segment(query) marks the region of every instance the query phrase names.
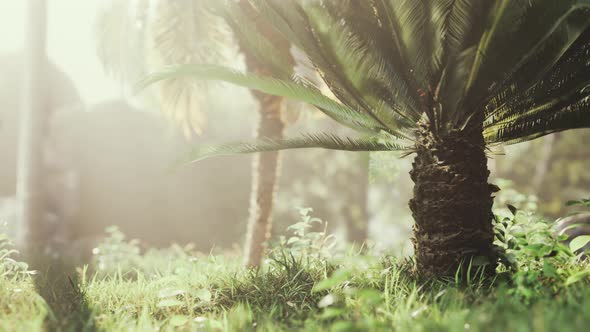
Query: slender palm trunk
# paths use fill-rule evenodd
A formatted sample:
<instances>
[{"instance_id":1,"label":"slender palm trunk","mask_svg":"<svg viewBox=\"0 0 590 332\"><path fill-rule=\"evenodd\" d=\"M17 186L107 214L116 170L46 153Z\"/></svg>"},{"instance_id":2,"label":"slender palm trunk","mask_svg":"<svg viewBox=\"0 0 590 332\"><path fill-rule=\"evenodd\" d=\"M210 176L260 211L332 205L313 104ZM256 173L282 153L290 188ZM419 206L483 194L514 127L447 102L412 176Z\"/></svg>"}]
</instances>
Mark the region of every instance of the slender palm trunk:
<instances>
[{"instance_id":1,"label":"slender palm trunk","mask_svg":"<svg viewBox=\"0 0 590 332\"><path fill-rule=\"evenodd\" d=\"M456 131L441 139L435 137L427 124L421 124L417 136L417 154L410 175L415 184L414 197L409 203L415 222L413 240L418 274L426 277L437 276L454 275L460 267L477 257L486 257L489 261L487 272L493 273L494 267L492 214L493 194L497 190L495 186L488 184L489 173L485 151L485 144L480 126L471 127L468 131Z\"/></svg>"},{"instance_id":2,"label":"slender palm trunk","mask_svg":"<svg viewBox=\"0 0 590 332\"><path fill-rule=\"evenodd\" d=\"M271 234L272 218L272 210L277 190L281 156L280 151L257 154L254 158L253 165L253 171L252 188L246 245L245 266L259 266L265 253L265 242L269 240ZM258 138L267 138L280 139L283 135L284 124L281 118L282 109L284 105L282 98L261 94L255 94L260 104L260 118L257 133Z\"/></svg>"},{"instance_id":3,"label":"slender palm trunk","mask_svg":"<svg viewBox=\"0 0 590 332\"><path fill-rule=\"evenodd\" d=\"M369 222L368 208L369 170L369 164L370 158L368 153L361 153L359 156L358 178L354 180L355 187L351 189L353 198L350 203L345 208L346 224L348 240L355 245L362 245L368 240Z\"/></svg>"},{"instance_id":4,"label":"slender palm trunk","mask_svg":"<svg viewBox=\"0 0 590 332\"><path fill-rule=\"evenodd\" d=\"M272 209L277 188L280 165L280 152L268 152L255 155L253 165L253 177L249 218L245 252L245 265L249 267L255 267L260 265L265 252L265 243L271 236L271 225ZM255 97L259 100L259 110L260 118L257 133L257 138L264 138L279 139L283 138L284 123L282 119L283 108L285 107L283 98L254 92ZM267 21L257 14L248 1L240 0L240 6L250 17L253 24L257 25L259 31L266 38L280 51L281 55L276 55L289 57L289 61L294 67L294 61L290 52L290 43L277 32ZM244 53L246 65L249 71L264 76L273 75L272 70L255 56L247 51L248 47L240 47Z\"/></svg>"},{"instance_id":5,"label":"slender palm trunk","mask_svg":"<svg viewBox=\"0 0 590 332\"><path fill-rule=\"evenodd\" d=\"M41 248L46 240L43 224L45 206L43 182L43 142L47 129L47 119L45 87L44 85L46 73L46 0L28 0L27 19L27 38L24 74L23 96L20 125L18 157L17 194L18 205L17 216L19 224L18 245L27 255L33 255L37 249Z\"/></svg>"}]
</instances>

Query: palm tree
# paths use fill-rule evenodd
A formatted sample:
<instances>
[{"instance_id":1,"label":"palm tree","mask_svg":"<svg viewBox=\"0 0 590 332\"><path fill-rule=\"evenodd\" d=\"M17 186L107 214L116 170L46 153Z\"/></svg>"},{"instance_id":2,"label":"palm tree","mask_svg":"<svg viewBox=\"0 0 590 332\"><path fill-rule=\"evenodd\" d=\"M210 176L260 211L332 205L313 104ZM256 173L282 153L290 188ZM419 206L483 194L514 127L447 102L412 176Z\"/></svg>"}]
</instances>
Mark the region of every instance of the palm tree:
<instances>
[{"instance_id":1,"label":"palm tree","mask_svg":"<svg viewBox=\"0 0 590 332\"><path fill-rule=\"evenodd\" d=\"M244 54L246 65L249 71L259 75L278 75L288 79L294 72L295 61L290 52L290 43L267 21L262 18L246 0L240 0L237 5L227 6L222 13L236 35L241 50ZM279 151L272 151L255 155L253 163L253 174L251 199L245 250L245 265L251 267L259 266L264 256L266 241L270 240L272 221L272 211L278 184L280 156ZM268 138L275 139L282 139L285 126L282 116L285 105L283 97L255 91L254 95L259 103L259 120L256 136L260 139ZM258 35L258 39L268 45L270 53L260 53L258 49L250 49L252 35ZM281 63L274 66L269 55L281 58ZM253 27L252 31L244 33L243 29L245 21L248 27Z\"/></svg>"},{"instance_id":2,"label":"palm tree","mask_svg":"<svg viewBox=\"0 0 590 332\"><path fill-rule=\"evenodd\" d=\"M496 263L493 243L492 212L493 195L499 188L488 183L486 147L490 145L517 143L564 130L590 126L590 58L590 0L527 0L433 1L399 0L335 1L251 0L252 4L295 46L306 54L338 100L327 97L309 83L298 78L286 79L257 74L246 74L215 66L173 66L149 77L141 85L175 77L191 77L201 80L224 80L273 95L302 100L315 106L341 124L354 128L367 136L339 137L329 134L310 134L281 140L267 139L247 144L229 144L200 147L195 151L194 160L225 153L243 153L312 147L358 151L404 151L416 155L410 175L415 183L414 196L410 203L415 222L413 239L417 272L426 276L452 275L465 261L486 262L492 272Z\"/></svg>"},{"instance_id":3,"label":"palm tree","mask_svg":"<svg viewBox=\"0 0 590 332\"><path fill-rule=\"evenodd\" d=\"M237 40L239 51L243 53L248 70L259 75L271 75L289 79L293 74L295 61L290 52L290 43L268 22L261 17L248 2L243 0L231 2L221 7L217 1L204 0L179 2L163 1L155 2L156 14L151 24L146 24L149 1L140 2L136 7L129 7L129 1L115 0L107 14L101 16L101 44L99 55L113 72L119 75L124 74L127 81L154 65L149 63L130 65L129 59L119 63L122 56L120 47L112 47L114 43L125 43L129 38L122 37L121 30L135 35L136 46L131 49L147 49L151 59L161 64L180 63L204 63L220 58L226 63L228 57L222 54L229 48L230 38L223 31L227 25ZM264 255L265 243L270 238L272 209L276 191L280 167L280 155L277 150L254 156L252 189L245 249L245 266L259 266ZM194 84L180 78L166 82L159 87L159 99L164 111L180 122L188 136L192 130L199 132L205 121L203 113L195 110L206 86ZM282 139L285 125L281 116L286 105L281 97L255 91L254 96L258 100L260 116L256 135L260 138ZM141 22L140 27L126 23L126 19L119 19L122 12L124 17L129 13ZM252 48L253 43L264 47L264 53L260 47ZM153 41L145 42L146 38ZM279 55L277 60L272 58Z\"/></svg>"},{"instance_id":4,"label":"palm tree","mask_svg":"<svg viewBox=\"0 0 590 332\"><path fill-rule=\"evenodd\" d=\"M23 69L24 73L23 86L24 93L20 124L18 158L17 192L18 204L17 216L19 224L18 244L28 256L36 253L36 249L43 248L47 240L46 235L42 230L45 228L43 224L45 205L43 187L43 141L47 129L48 113L45 108L47 99L44 93L43 83L46 79L46 0L29 0L27 11L27 32L26 55Z\"/></svg>"}]
</instances>

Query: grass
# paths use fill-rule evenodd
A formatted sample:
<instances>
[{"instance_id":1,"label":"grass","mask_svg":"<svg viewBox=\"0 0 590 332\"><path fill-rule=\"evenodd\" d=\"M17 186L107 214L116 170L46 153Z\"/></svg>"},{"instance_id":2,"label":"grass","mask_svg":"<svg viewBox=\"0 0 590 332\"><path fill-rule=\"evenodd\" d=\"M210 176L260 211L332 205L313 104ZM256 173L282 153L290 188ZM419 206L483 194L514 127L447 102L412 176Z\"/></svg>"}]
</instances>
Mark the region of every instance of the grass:
<instances>
[{"instance_id":1,"label":"grass","mask_svg":"<svg viewBox=\"0 0 590 332\"><path fill-rule=\"evenodd\" d=\"M573 254L556 240L539 221L518 213L498 221L498 245L504 248L507 262L492 281L479 275L466 280L417 280L412 274L412 260L390 256L372 256L369 251L331 252L332 241L321 233L305 232L310 219L293 227L294 236L276 245L270 257L260 270L242 269L238 254L210 256L193 253L191 249L174 246L165 250L151 250L143 254L117 230L111 229L109 238L97 250L93 264L86 268L77 268L69 274L61 267L51 283L46 276L27 274L27 268L5 258L0 268L0 331L38 331L45 330L84 331L287 331L378 331L383 330L418 331L583 331L590 323L590 265L582 256Z\"/></svg>"}]
</instances>

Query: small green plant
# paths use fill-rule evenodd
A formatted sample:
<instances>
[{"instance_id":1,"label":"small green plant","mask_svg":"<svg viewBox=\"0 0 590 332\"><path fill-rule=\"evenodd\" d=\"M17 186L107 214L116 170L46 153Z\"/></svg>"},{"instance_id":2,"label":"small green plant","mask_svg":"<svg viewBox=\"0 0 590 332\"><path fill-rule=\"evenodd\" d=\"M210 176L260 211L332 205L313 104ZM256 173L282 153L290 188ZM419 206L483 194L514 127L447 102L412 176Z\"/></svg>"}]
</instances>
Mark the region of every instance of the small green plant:
<instances>
[{"instance_id":1,"label":"small green plant","mask_svg":"<svg viewBox=\"0 0 590 332\"><path fill-rule=\"evenodd\" d=\"M26 275L35 274L35 271L30 271L27 263L18 261L13 258L20 253L15 249L14 250L14 245L6 233L2 232L2 229L0 229L0 277L18 277L22 275Z\"/></svg>"},{"instance_id":2,"label":"small green plant","mask_svg":"<svg viewBox=\"0 0 590 332\"><path fill-rule=\"evenodd\" d=\"M313 208L299 208L300 221L286 228L293 234L288 239L283 236L280 239L280 245L275 249L280 251L287 250L293 255L298 256L309 256L317 258L324 258L331 257L334 249L337 244L335 237L327 234L327 223L318 218L312 217ZM322 227L323 231L312 231L317 226Z\"/></svg>"},{"instance_id":3,"label":"small green plant","mask_svg":"<svg viewBox=\"0 0 590 332\"><path fill-rule=\"evenodd\" d=\"M125 236L116 226L112 226L106 229L107 235L102 243L93 249L94 266L96 267L98 275L104 275L117 274L123 270L126 274L133 273L134 268L138 266L141 260L141 251L137 240L128 241Z\"/></svg>"},{"instance_id":4,"label":"small green plant","mask_svg":"<svg viewBox=\"0 0 590 332\"><path fill-rule=\"evenodd\" d=\"M500 258L503 265L500 269L510 273L510 277L514 285L510 292L522 297L527 301L531 301L541 296L548 288L556 292L588 278L590 271L587 262L581 260L581 255L575 255L571 249L564 243L565 236L557 234L552 228L552 224L541 219L533 214L519 210L509 205L510 215L504 217L496 216L495 225L496 239L494 243L501 250Z\"/></svg>"},{"instance_id":5,"label":"small green plant","mask_svg":"<svg viewBox=\"0 0 590 332\"><path fill-rule=\"evenodd\" d=\"M590 198L586 199L568 201L566 204L568 207L581 208L581 210L578 210L572 213L567 217L558 219L556 227L560 234L565 234L568 244L571 250L576 253L582 253L590 251Z\"/></svg>"}]
</instances>

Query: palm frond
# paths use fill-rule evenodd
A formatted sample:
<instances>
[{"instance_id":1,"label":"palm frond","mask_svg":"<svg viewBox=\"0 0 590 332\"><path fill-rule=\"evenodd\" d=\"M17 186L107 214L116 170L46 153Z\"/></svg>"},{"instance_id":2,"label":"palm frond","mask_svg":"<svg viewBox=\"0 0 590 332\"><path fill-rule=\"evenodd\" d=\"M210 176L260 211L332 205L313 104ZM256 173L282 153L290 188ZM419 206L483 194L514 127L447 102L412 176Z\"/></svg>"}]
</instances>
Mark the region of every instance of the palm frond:
<instances>
[{"instance_id":1,"label":"palm frond","mask_svg":"<svg viewBox=\"0 0 590 332\"><path fill-rule=\"evenodd\" d=\"M158 68L169 65L199 63L209 63L228 64L235 53L229 29L221 18L211 12L211 0L178 1L159 0L156 5L155 15L149 27L149 34L151 38L151 48L148 54L151 61L150 68ZM205 113L201 108L203 104L207 89L207 85L182 78L177 78L166 81L158 86L159 97L162 111L184 128L185 134L194 131L199 134L206 121Z\"/></svg>"},{"instance_id":2,"label":"palm frond","mask_svg":"<svg viewBox=\"0 0 590 332\"><path fill-rule=\"evenodd\" d=\"M442 126L451 127L459 122L462 98L469 78L471 68L476 57L477 46L483 35L490 9L495 2L486 0L443 0L433 2L433 17L434 23L440 37L440 45L437 52L437 60L440 64L436 70L437 86L434 98L441 106L440 122Z\"/></svg>"},{"instance_id":3,"label":"palm frond","mask_svg":"<svg viewBox=\"0 0 590 332\"><path fill-rule=\"evenodd\" d=\"M206 145L198 147L188 154L186 158L180 163L194 162L211 157L215 156L264 152L293 149L317 148L346 151L408 151L412 148L402 146L394 141L388 140L384 140L382 136L376 136L364 138L356 137L342 137L330 134L319 133L321 134L303 134L299 137L295 138L287 138L279 140L265 139L250 143L234 143L214 145Z\"/></svg>"},{"instance_id":4,"label":"palm frond","mask_svg":"<svg viewBox=\"0 0 590 332\"><path fill-rule=\"evenodd\" d=\"M388 2L380 0L371 0L364 2L346 0L337 2L327 1L315 11L320 11L321 15L316 14L319 20L326 21L328 35L324 39L333 40L336 55L349 53L347 61L340 61L343 68L360 68L356 71L350 71L347 75L355 88L361 92L362 96L370 101L369 105L375 107L378 99L389 107L389 113L398 113L407 114L411 121L415 121L424 112L429 113L429 109L421 103L423 94L426 90L418 81L413 73L416 66L409 59L411 55L404 42L399 20L393 16ZM362 66L363 62L378 64L375 68L378 72L368 71ZM392 120L399 123L395 116L389 116L385 121ZM349 43L357 46L350 49ZM336 12L338 17L333 17Z\"/></svg>"},{"instance_id":5,"label":"palm frond","mask_svg":"<svg viewBox=\"0 0 590 332\"><path fill-rule=\"evenodd\" d=\"M170 67L147 78L141 85L172 79L222 80L266 93L299 100L312 104L336 121L352 128L374 133L384 132L404 138L422 119L427 118L434 135L443 135L456 129L463 129L484 117L485 138L489 143L512 142L553 132L587 125L588 89L588 48L590 20L590 0L448 0L426 1L404 0L248 0L253 6L246 11L231 1L216 10L225 19L240 41L240 45L271 69L256 75L246 74L211 65ZM292 53L277 48L272 39L260 32L260 24L270 25L296 48L305 54L338 101L326 96L313 84L293 76Z\"/></svg>"},{"instance_id":6,"label":"palm frond","mask_svg":"<svg viewBox=\"0 0 590 332\"><path fill-rule=\"evenodd\" d=\"M290 78L293 74L293 57L290 52L290 47L287 40L282 37L270 23L263 20L260 14L254 10L246 0L239 1L219 1L216 6L212 8L216 14L223 18L233 32L240 47L241 52L247 54L249 58L256 59L259 64L264 67L277 78Z\"/></svg>"},{"instance_id":7,"label":"palm frond","mask_svg":"<svg viewBox=\"0 0 590 332\"><path fill-rule=\"evenodd\" d=\"M308 56L337 98L344 104L369 115L383 127L399 129L412 128L425 113L434 131L458 128L464 128L486 110L486 136L492 138L494 130L503 131L497 138L514 136L520 127L524 134L533 128L544 132L553 130L549 123L537 127L529 124L556 120L555 131L567 124L549 113L570 107L581 109L585 96L579 93L584 86L578 63L568 65L579 70L566 82L565 74L557 74L556 67L565 72L564 57L574 47L574 43L590 24L590 0L474 0L407 1L403 0L332 1L324 0L295 1L267 0L250 0L260 12ZM558 81L560 89L551 89Z\"/></svg>"},{"instance_id":8,"label":"palm frond","mask_svg":"<svg viewBox=\"0 0 590 332\"><path fill-rule=\"evenodd\" d=\"M303 81L289 80L283 80L238 72L232 69L213 65L180 65L170 67L148 76L136 86L140 90L156 82L163 81L170 79L187 78L199 80L220 80L273 95L303 101L315 106L329 117L342 124L357 129L377 133L381 131L395 132L383 126L372 118L361 112L352 109L329 98L321 93L318 89Z\"/></svg>"},{"instance_id":9,"label":"palm frond","mask_svg":"<svg viewBox=\"0 0 590 332\"><path fill-rule=\"evenodd\" d=\"M392 70L388 59L378 52L373 52L375 44L361 34L362 30L350 25L329 7L330 2L309 1L302 5L296 1L251 0L270 21L275 22L277 28L299 48L305 52L335 96L344 103L367 114L383 125L388 127L395 123L398 128L411 125L420 118L421 111L415 101L410 96L410 90L404 80ZM373 103L378 100L385 101L390 108L388 118L381 118L373 112L377 105ZM355 9L364 10L369 16L374 14L357 2L350 2L356 5ZM378 24L375 18L373 25Z\"/></svg>"},{"instance_id":10,"label":"palm frond","mask_svg":"<svg viewBox=\"0 0 590 332\"><path fill-rule=\"evenodd\" d=\"M432 18L433 14L432 1L400 0L388 0L383 2L388 6L390 14L401 28L398 33L404 48L409 67L418 83L420 88L427 92L432 90L435 67L437 62L435 51L440 40L439 36L434 26Z\"/></svg>"},{"instance_id":11,"label":"palm frond","mask_svg":"<svg viewBox=\"0 0 590 332\"><path fill-rule=\"evenodd\" d=\"M96 49L98 58L109 75L123 82L133 82L147 73L147 63L143 61L148 43L148 36L145 27L150 18L150 8L152 0L137 0L133 1L123 0L110 0L103 3L98 13L95 26L97 43Z\"/></svg>"},{"instance_id":12,"label":"palm frond","mask_svg":"<svg viewBox=\"0 0 590 332\"><path fill-rule=\"evenodd\" d=\"M588 114L590 90L590 28L587 28L543 77L530 87L517 80L512 83L511 87L493 98L488 105L484 124L486 135L491 141L498 142L503 140L507 141L529 137L536 137L534 131L545 134L570 128L579 128L588 126Z\"/></svg>"},{"instance_id":13,"label":"palm frond","mask_svg":"<svg viewBox=\"0 0 590 332\"><path fill-rule=\"evenodd\" d=\"M485 105L489 96L493 96L509 86L516 80L520 81L522 86L526 82L531 85L544 75L561 57L578 37L590 24L590 0L572 0L554 1L550 0L510 1L503 0L498 2L496 7L492 11L491 21L478 48L477 57L473 65L466 89L466 108L479 108Z\"/></svg>"},{"instance_id":14,"label":"palm frond","mask_svg":"<svg viewBox=\"0 0 590 332\"><path fill-rule=\"evenodd\" d=\"M581 128L590 128L590 92L584 97L582 97L568 106L561 108L548 108L548 112L528 118L520 118L506 124L491 126L484 131L484 137L489 144L498 143L512 144L534 139L546 135L567 130Z\"/></svg>"}]
</instances>

